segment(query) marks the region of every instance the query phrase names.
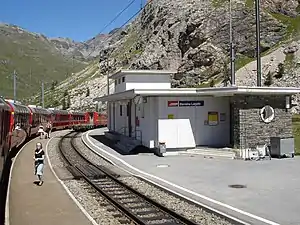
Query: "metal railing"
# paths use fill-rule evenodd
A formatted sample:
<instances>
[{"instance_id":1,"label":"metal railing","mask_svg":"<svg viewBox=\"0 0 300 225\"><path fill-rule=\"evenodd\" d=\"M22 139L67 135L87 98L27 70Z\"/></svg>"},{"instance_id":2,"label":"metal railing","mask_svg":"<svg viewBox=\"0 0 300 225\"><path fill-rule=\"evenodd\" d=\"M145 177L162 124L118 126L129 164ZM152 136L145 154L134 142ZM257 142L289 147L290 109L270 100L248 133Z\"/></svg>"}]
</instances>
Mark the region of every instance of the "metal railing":
<instances>
[{"instance_id":1,"label":"metal railing","mask_svg":"<svg viewBox=\"0 0 300 225\"><path fill-rule=\"evenodd\" d=\"M141 144L142 142L142 131L140 130L136 130L132 131L131 135L132 133L132 137L136 138L135 139L140 141Z\"/></svg>"},{"instance_id":2,"label":"metal railing","mask_svg":"<svg viewBox=\"0 0 300 225\"><path fill-rule=\"evenodd\" d=\"M119 133L123 135L127 135L127 129L129 128L125 127L121 127L118 131L117 129L117 133Z\"/></svg>"}]
</instances>

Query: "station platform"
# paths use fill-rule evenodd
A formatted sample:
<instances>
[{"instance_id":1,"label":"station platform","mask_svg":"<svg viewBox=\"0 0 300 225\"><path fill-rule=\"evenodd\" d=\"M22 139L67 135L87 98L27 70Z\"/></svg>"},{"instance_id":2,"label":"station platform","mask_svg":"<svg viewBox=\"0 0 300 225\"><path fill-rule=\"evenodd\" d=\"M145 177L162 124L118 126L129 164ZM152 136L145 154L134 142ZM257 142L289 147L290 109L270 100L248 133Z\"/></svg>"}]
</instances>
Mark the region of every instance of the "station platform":
<instances>
[{"instance_id":1,"label":"station platform","mask_svg":"<svg viewBox=\"0 0 300 225\"><path fill-rule=\"evenodd\" d=\"M71 198L52 172L46 159L44 170L44 183L41 187L33 183L37 179L34 173L33 160L35 145L39 140L42 144L45 152L48 140L36 138L25 144L14 159L11 171L10 181L10 185L8 188L8 193L6 205L6 214L5 225L34 225L38 224L49 225L57 224L72 225L91 225L92 223L84 214Z\"/></svg>"},{"instance_id":2,"label":"station platform","mask_svg":"<svg viewBox=\"0 0 300 225\"><path fill-rule=\"evenodd\" d=\"M14 131L12 134L11 139L11 145L18 148L25 140L26 138L26 132L23 130L19 130L21 131L16 132L18 131Z\"/></svg>"},{"instance_id":3,"label":"station platform","mask_svg":"<svg viewBox=\"0 0 300 225\"><path fill-rule=\"evenodd\" d=\"M228 215L242 220L249 224L266 224L275 225L280 224L289 225L300 224L300 216L299 212L300 202L300 179L299 175L300 167L300 158L296 157L292 159L278 159L255 161L248 161L217 158L205 158L200 155L171 155L164 157L158 157L151 153L144 153L133 155L122 155L98 140L102 140L105 129L102 128L86 132L82 137L86 145L94 152L106 158L117 166L122 168L131 173L144 178L169 190L196 202L211 207ZM231 188L230 185L245 185L244 188Z\"/></svg>"}]
</instances>

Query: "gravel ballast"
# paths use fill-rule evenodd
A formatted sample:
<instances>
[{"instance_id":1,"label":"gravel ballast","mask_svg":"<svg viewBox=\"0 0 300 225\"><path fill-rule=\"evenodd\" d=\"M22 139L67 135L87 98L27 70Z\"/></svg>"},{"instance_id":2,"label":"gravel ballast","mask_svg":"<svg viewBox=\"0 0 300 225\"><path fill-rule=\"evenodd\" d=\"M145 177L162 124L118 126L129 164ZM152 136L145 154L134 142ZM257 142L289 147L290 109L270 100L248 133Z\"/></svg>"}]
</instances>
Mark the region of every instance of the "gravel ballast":
<instances>
[{"instance_id":1,"label":"gravel ballast","mask_svg":"<svg viewBox=\"0 0 300 225\"><path fill-rule=\"evenodd\" d=\"M87 212L98 224L118 225L121 224L131 224L129 220L121 214L121 213L102 197L92 188L84 181L80 180L74 180L69 178L73 175L66 169L66 165L61 156L59 151L58 144L61 137L70 132L68 131L57 131L52 134L52 136L57 136L49 142L47 151L49 159L53 168L55 172L58 176L63 182L72 194Z\"/></svg>"},{"instance_id":2,"label":"gravel ballast","mask_svg":"<svg viewBox=\"0 0 300 225\"><path fill-rule=\"evenodd\" d=\"M160 189L140 179L133 176L127 174L127 176L120 177L118 179L132 187L141 193L163 205L170 209L174 210L175 212L184 216L200 224L219 225L228 225L233 224L216 215L210 213L202 209L201 207L183 200L183 199ZM110 168L114 167L98 155L96 154L83 144L78 135L78 139L76 141L76 146L81 147L79 148L84 156L92 162L98 165L108 166Z\"/></svg>"}]
</instances>

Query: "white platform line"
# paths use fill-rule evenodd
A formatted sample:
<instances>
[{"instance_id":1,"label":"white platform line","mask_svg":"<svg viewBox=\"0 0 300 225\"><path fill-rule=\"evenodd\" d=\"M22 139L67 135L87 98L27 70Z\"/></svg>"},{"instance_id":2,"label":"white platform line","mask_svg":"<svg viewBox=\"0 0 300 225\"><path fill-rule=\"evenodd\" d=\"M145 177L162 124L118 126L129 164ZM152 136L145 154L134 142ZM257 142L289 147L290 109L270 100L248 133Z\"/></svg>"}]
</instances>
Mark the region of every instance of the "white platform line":
<instances>
[{"instance_id":1,"label":"white platform line","mask_svg":"<svg viewBox=\"0 0 300 225\"><path fill-rule=\"evenodd\" d=\"M166 187L148 178L132 172L118 165L113 161L109 158L102 154L96 151L92 148L89 145L90 150L96 154L103 158L121 170L127 172L127 173L139 178L146 180L151 183L156 185L157 186L174 194L190 201L198 205L199 205L219 214L238 222L244 225L250 225L250 224L236 218L220 211L213 208L205 204L201 203L182 194ZM82 141L87 145L88 145L84 139L82 134Z\"/></svg>"},{"instance_id":2,"label":"white platform line","mask_svg":"<svg viewBox=\"0 0 300 225\"><path fill-rule=\"evenodd\" d=\"M105 151L101 148L93 143L89 137L89 134L94 130L92 130L85 133L85 136L89 143L87 143L82 137L82 139L86 145L91 146L88 144L90 144L101 151L102 152L112 157L120 162L124 165L133 170L138 172L139 173L155 179L158 180L183 191L191 194L198 197L206 200L213 203L229 209L236 212L252 218L270 225L280 225L280 224L269 220L250 213L234 207L216 200L210 198L185 188L179 185L173 183L161 178L145 172L138 169L134 167L128 163L112 154L106 151ZM112 159L108 161L112 162ZM89 148L93 150L91 147ZM176 194L180 194L178 193L176 192Z\"/></svg>"},{"instance_id":3,"label":"white platform line","mask_svg":"<svg viewBox=\"0 0 300 225\"><path fill-rule=\"evenodd\" d=\"M98 224L89 214L84 208L78 201L75 196L71 193L67 187L63 182L57 175L54 170L50 160L49 158L48 151L48 146L50 142L54 137L53 137L47 142L46 147L46 152L45 152L49 166L52 172L56 178L63 187L70 197L75 203L78 207L88 219L89 220L91 221L93 225L98 225Z\"/></svg>"}]
</instances>

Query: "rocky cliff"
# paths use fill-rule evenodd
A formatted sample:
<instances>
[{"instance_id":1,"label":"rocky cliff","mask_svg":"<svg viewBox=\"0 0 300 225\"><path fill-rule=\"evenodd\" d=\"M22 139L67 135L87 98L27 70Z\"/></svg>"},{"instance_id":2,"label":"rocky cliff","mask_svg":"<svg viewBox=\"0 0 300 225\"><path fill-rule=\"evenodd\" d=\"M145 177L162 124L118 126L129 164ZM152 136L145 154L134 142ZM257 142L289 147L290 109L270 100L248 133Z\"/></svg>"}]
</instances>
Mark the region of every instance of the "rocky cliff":
<instances>
[{"instance_id":1,"label":"rocky cliff","mask_svg":"<svg viewBox=\"0 0 300 225\"><path fill-rule=\"evenodd\" d=\"M100 91L105 94L106 80L102 76L119 68L146 69L170 69L178 71L172 79L172 87L202 87L228 81L229 43L229 2L222 0L208 0L204 1L190 0L152 0L131 24L124 28L118 30L104 39L99 50L99 64L94 63L93 75L84 72L86 79L71 90L71 108L76 108L79 104L86 101L86 105L91 105L91 98L87 98L85 94L80 97L77 91L89 88L89 96L99 95L99 84L104 91ZM297 38L298 31L300 26L298 12L300 3L296 0L288 0L283 2L278 0L263 1L261 15L261 45L262 53L266 55L274 51L283 43L288 43L291 38ZM254 0L233 0L233 30L237 56L236 63L237 69L244 67L247 63L251 62L255 56L255 19ZM65 84L74 82L71 77ZM95 75L97 78L99 83L95 85Z\"/></svg>"}]
</instances>

